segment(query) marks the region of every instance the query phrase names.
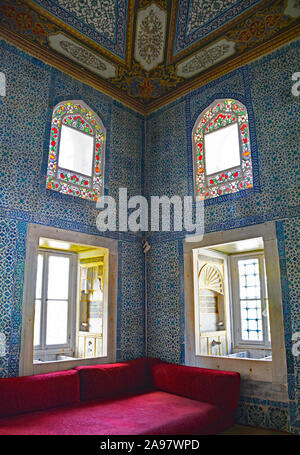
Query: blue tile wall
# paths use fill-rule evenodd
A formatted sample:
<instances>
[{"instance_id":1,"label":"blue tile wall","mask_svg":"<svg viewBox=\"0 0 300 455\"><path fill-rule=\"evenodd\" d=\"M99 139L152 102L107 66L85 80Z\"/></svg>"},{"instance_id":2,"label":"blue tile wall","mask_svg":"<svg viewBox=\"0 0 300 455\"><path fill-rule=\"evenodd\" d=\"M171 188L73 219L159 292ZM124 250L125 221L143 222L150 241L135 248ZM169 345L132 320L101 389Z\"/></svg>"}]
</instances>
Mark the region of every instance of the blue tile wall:
<instances>
[{"instance_id":1,"label":"blue tile wall","mask_svg":"<svg viewBox=\"0 0 300 455\"><path fill-rule=\"evenodd\" d=\"M291 75L299 69L299 44L293 43L186 95L145 118L90 87L29 56L0 40L0 70L5 72L7 80L7 97L0 99L0 330L8 339L6 355L0 358L0 377L18 375L26 235L28 222L32 222L92 234L99 234L95 225L97 212L93 203L47 190L44 185L47 164L49 128L53 106L63 99L83 99L101 118L107 130L105 181L105 193L116 197L119 187L127 187L129 196L134 194L180 196L193 195L191 132L194 122L203 109L216 97L233 97L239 99L246 105L251 117L251 138L255 154L255 163L258 179L256 191L242 192L235 198L221 198L205 203L205 231L209 232L232 229L272 220L276 220L280 263L289 392L289 403L258 400L251 397L242 397L236 419L244 423L300 432L299 388L300 384L300 357L291 356L292 333L300 331L299 296L299 272L296 243L299 214L296 186L298 172L299 100L291 94ZM145 355L145 339L144 272L146 271L148 300L147 325L147 354L173 362L184 363L184 289L182 233L147 233L152 246L146 261L140 247L141 234L111 232L102 234L119 240L117 343L117 360L124 360Z\"/></svg>"},{"instance_id":2,"label":"blue tile wall","mask_svg":"<svg viewBox=\"0 0 300 455\"><path fill-rule=\"evenodd\" d=\"M98 235L95 223L97 212L94 203L45 189L50 124L53 106L60 101L71 99L82 99L100 116L107 130L107 139L105 181L105 193L115 196L120 186L127 187L129 195L141 193L141 182L142 178L141 157L144 138L144 118L101 93L30 56L1 40L0 45L0 55L1 69L6 75L7 85L7 97L1 98L0 111L0 287L0 332L4 333L7 341L6 355L0 358L0 377L18 375L22 310L22 300L27 226L29 222ZM144 260L139 236L128 233L111 232L102 234L119 240L119 270L118 335L117 356L118 360L124 360L145 355L145 348L143 324L139 321L144 321Z\"/></svg>"},{"instance_id":3,"label":"blue tile wall","mask_svg":"<svg viewBox=\"0 0 300 455\"><path fill-rule=\"evenodd\" d=\"M255 191L241 192L237 198L223 197L205 202L205 232L221 231L276 220L283 300L284 326L288 374L289 403L268 402L248 397L242 397L236 420L245 423L298 432L300 427L299 396L299 375L300 358L292 355L292 333L300 331L299 288L299 260L297 254L297 236L299 232L299 204L297 196L297 177L299 173L299 99L291 94L292 81L290 76L300 68L299 41L293 43L196 90L149 115L146 119L146 174L145 191L147 195L193 195L193 170L191 146L191 134L194 123L201 111L215 99L222 97L238 98L246 105L251 117L250 134L255 153L255 163L258 179ZM161 233L149 232L148 239L152 245L147 267L148 291L148 353L172 362L184 362L184 300L182 290L184 280L182 246L183 233Z\"/></svg>"}]
</instances>

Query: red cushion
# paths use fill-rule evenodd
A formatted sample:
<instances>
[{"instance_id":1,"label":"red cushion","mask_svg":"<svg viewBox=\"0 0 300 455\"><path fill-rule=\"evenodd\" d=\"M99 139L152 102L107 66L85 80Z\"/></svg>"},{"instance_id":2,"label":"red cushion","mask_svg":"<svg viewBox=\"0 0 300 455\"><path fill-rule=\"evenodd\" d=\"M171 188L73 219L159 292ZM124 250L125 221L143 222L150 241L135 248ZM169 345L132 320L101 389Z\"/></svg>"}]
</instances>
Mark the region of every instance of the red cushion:
<instances>
[{"instance_id":1,"label":"red cushion","mask_svg":"<svg viewBox=\"0 0 300 455\"><path fill-rule=\"evenodd\" d=\"M82 401L90 400L115 398L132 393L139 393L149 389L151 377L149 366L147 359L138 359L132 361L121 363L87 366L76 367L80 377L80 397Z\"/></svg>"},{"instance_id":2,"label":"red cushion","mask_svg":"<svg viewBox=\"0 0 300 455\"><path fill-rule=\"evenodd\" d=\"M214 404L233 411L238 407L240 377L239 373L215 370L194 367L182 366L170 364L163 362L159 363L154 363L151 368L153 381L156 388L167 392L191 398L192 399Z\"/></svg>"},{"instance_id":3,"label":"red cushion","mask_svg":"<svg viewBox=\"0 0 300 455\"><path fill-rule=\"evenodd\" d=\"M214 434L227 428L233 424L233 412L220 409L214 405L201 402L159 391L154 391L149 393L123 398L118 400L102 402L87 402L76 405L7 418L0 420L0 435L14 435L18 434L35 435L146 435L152 434L157 435L187 435Z\"/></svg>"},{"instance_id":4,"label":"red cushion","mask_svg":"<svg viewBox=\"0 0 300 455\"><path fill-rule=\"evenodd\" d=\"M58 372L38 375L0 379L0 417L60 406L78 402L80 398L79 393L79 377L77 372L73 370Z\"/></svg>"}]
</instances>

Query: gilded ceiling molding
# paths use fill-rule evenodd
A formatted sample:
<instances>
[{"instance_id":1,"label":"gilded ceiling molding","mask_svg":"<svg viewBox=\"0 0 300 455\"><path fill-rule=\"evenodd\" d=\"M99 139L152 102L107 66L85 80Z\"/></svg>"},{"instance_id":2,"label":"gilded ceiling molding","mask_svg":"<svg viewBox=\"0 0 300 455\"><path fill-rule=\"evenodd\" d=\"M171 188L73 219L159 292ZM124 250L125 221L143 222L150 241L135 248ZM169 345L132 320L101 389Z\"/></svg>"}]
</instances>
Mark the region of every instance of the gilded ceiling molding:
<instances>
[{"instance_id":1,"label":"gilded ceiling molding","mask_svg":"<svg viewBox=\"0 0 300 455\"><path fill-rule=\"evenodd\" d=\"M179 0L178 14L176 28L176 33L174 45L174 56L190 47L194 42L199 42L204 38L229 23L235 18L240 18L241 15L247 11L251 11L254 6L260 3L260 0Z\"/></svg>"},{"instance_id":2,"label":"gilded ceiling molding","mask_svg":"<svg viewBox=\"0 0 300 455\"><path fill-rule=\"evenodd\" d=\"M126 40L126 55L125 64L130 67L132 63L132 46L134 34L133 26L134 27L135 5L135 0L129 0L128 7L127 19Z\"/></svg>"},{"instance_id":3,"label":"gilded ceiling molding","mask_svg":"<svg viewBox=\"0 0 300 455\"><path fill-rule=\"evenodd\" d=\"M157 110L173 101L210 82L219 78L232 71L266 55L273 52L277 49L294 40L299 39L300 33L300 24L296 24L295 26L278 35L266 42L258 46L247 53L241 55L229 60L203 72L201 75L172 90L171 94L167 94L156 100L150 102L147 106L145 113L147 115Z\"/></svg>"},{"instance_id":4,"label":"gilded ceiling molding","mask_svg":"<svg viewBox=\"0 0 300 455\"><path fill-rule=\"evenodd\" d=\"M141 114L145 114L145 109L143 104L137 100L122 92L112 86L108 85L104 80L82 68L50 50L41 48L39 45L26 39L22 35L10 30L5 26L0 23L0 37L36 58L47 64L52 66L70 76L100 91L106 95L120 102Z\"/></svg>"},{"instance_id":5,"label":"gilded ceiling molding","mask_svg":"<svg viewBox=\"0 0 300 455\"><path fill-rule=\"evenodd\" d=\"M226 38L230 39L235 41L237 53L241 53L257 47L259 45L269 40L291 27L298 22L295 19L285 15L285 8L287 1L285 0L277 0L272 2L272 4L263 9L258 11L250 17L240 23L235 27L231 29L225 34Z\"/></svg>"},{"instance_id":6,"label":"gilded ceiling molding","mask_svg":"<svg viewBox=\"0 0 300 455\"><path fill-rule=\"evenodd\" d=\"M173 65L166 67L162 64L160 65L152 72L150 77L148 72L140 67L137 63L134 63L129 71L119 67L118 75L114 78L110 80L114 85L127 93L131 96L138 99L144 103L146 109L146 102L152 98L157 98L168 91L177 87L179 83L184 81L184 79L175 73L175 66Z\"/></svg>"},{"instance_id":7,"label":"gilded ceiling molding","mask_svg":"<svg viewBox=\"0 0 300 455\"><path fill-rule=\"evenodd\" d=\"M274 0L263 0L253 6L249 9L242 13L237 17L233 18L227 23L213 31L198 41L189 45L189 46L175 55L174 50L175 41L176 37L176 29L178 12L173 11L170 23L170 36L172 36L172 47L170 42L167 58L168 63L172 63L176 62L200 49L204 46L211 42L215 39L223 36L225 32L234 27L240 23L244 21L251 16L256 12L264 8L269 5L274 3ZM181 0L175 0L177 4Z\"/></svg>"},{"instance_id":8,"label":"gilded ceiling molding","mask_svg":"<svg viewBox=\"0 0 300 455\"><path fill-rule=\"evenodd\" d=\"M143 69L147 71L153 70L158 64L163 62L164 58L164 52L166 36L167 12L158 7L154 2L153 2L144 9L139 10L137 14L136 36L135 43L135 53L134 55L137 62L139 62Z\"/></svg>"},{"instance_id":9,"label":"gilded ceiling molding","mask_svg":"<svg viewBox=\"0 0 300 455\"><path fill-rule=\"evenodd\" d=\"M299 0L274 0L260 3L265 6L260 9L252 8L250 13L240 16L238 22L231 21L225 32L216 36L212 33L209 41L201 40L197 49L181 58L175 63L167 64L167 59L161 61L160 52L152 52L153 45L150 38L152 31L152 22L146 24L148 39L142 40L143 45L151 43L149 48L145 47L142 56L144 63L140 64L130 57L128 65L123 61L116 62L116 57L71 28L60 26L58 20L40 7L31 8L32 0L2 0L0 4L0 33L4 38L32 55L116 99L139 112L146 114L195 88L207 83L277 48L299 36L299 19L297 20ZM160 1L140 0L139 5L144 4L146 8L137 12L155 8L165 14L169 14L167 21L170 40L177 0L173 4L175 9L160 9L164 3ZM136 10L128 14L127 32L131 36L131 40L127 47L134 50L132 40L132 27ZM128 0L130 5L134 5L134 0ZM162 53L167 47L163 44ZM157 42L161 42L160 34ZM67 28L71 33L64 32Z\"/></svg>"},{"instance_id":10,"label":"gilded ceiling molding","mask_svg":"<svg viewBox=\"0 0 300 455\"><path fill-rule=\"evenodd\" d=\"M122 65L130 65L133 29L133 18L134 4L135 0L128 0L128 11L126 31L126 42L125 57L122 58L102 46L94 40L89 38L75 28L69 25L32 0L14 1L10 0L9 3L22 5L27 4L30 9L38 13L40 16L45 18L55 24L58 30L74 37L87 45L94 50Z\"/></svg>"},{"instance_id":11,"label":"gilded ceiling molding","mask_svg":"<svg viewBox=\"0 0 300 455\"><path fill-rule=\"evenodd\" d=\"M180 0L173 0L172 3L172 8L170 13L169 32L168 43L166 59L166 63L167 65L172 64L175 60L173 56L174 43L175 39L176 31L176 27L178 11L178 1Z\"/></svg>"},{"instance_id":12,"label":"gilded ceiling molding","mask_svg":"<svg viewBox=\"0 0 300 455\"><path fill-rule=\"evenodd\" d=\"M126 52L127 5L129 0L86 0L82 1L66 0L33 0L32 7L36 4L45 10L50 14L81 34L98 44L109 52L124 61Z\"/></svg>"},{"instance_id":13,"label":"gilded ceiling molding","mask_svg":"<svg viewBox=\"0 0 300 455\"><path fill-rule=\"evenodd\" d=\"M162 8L160 9L166 10L168 9L170 2L170 0L139 0L139 8L141 9L146 7L150 4L155 3L159 6ZM172 1L171 3L173 3L173 0Z\"/></svg>"}]
</instances>

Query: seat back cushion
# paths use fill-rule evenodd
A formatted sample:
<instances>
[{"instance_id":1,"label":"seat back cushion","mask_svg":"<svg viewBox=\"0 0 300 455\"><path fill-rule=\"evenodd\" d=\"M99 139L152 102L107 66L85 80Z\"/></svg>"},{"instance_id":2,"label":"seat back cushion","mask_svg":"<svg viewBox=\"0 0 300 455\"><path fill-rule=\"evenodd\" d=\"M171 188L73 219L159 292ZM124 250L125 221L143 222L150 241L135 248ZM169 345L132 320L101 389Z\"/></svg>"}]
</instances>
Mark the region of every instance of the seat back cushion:
<instances>
[{"instance_id":1,"label":"seat back cushion","mask_svg":"<svg viewBox=\"0 0 300 455\"><path fill-rule=\"evenodd\" d=\"M75 368L79 372L80 380L80 397L82 401L91 400L102 400L111 399L134 393L140 393L144 391L152 389L151 384L151 377L149 364L147 359L139 359L121 363L86 366L82 366Z\"/></svg>"},{"instance_id":2,"label":"seat back cushion","mask_svg":"<svg viewBox=\"0 0 300 455\"><path fill-rule=\"evenodd\" d=\"M80 401L79 388L79 379L78 372L72 370L29 376L6 378L0 379L0 417L19 414L27 412L46 409L65 405L75 403Z\"/></svg>"},{"instance_id":3,"label":"seat back cushion","mask_svg":"<svg viewBox=\"0 0 300 455\"><path fill-rule=\"evenodd\" d=\"M229 410L234 410L238 407L240 377L239 373L185 366L175 365L163 362L152 363L151 370L154 387L160 390L190 398L196 400L216 405Z\"/></svg>"}]
</instances>

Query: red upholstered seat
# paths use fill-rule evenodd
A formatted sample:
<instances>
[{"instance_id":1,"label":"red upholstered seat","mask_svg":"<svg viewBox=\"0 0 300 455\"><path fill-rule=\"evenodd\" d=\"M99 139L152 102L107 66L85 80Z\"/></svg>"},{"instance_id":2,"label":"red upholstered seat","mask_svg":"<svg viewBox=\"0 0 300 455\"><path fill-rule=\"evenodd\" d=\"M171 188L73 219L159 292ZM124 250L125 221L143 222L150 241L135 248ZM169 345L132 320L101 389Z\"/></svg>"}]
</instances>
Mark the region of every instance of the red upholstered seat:
<instances>
[{"instance_id":1,"label":"red upholstered seat","mask_svg":"<svg viewBox=\"0 0 300 455\"><path fill-rule=\"evenodd\" d=\"M238 373L225 372L174 365L152 359L139 359L133 361L106 365L84 366L72 370L41 375L16 378L0 379L0 434L50 435L185 435L214 434L232 425L234 420L234 411L238 405L239 384L240 378Z\"/></svg>"},{"instance_id":2,"label":"red upholstered seat","mask_svg":"<svg viewBox=\"0 0 300 455\"><path fill-rule=\"evenodd\" d=\"M148 393L105 402L88 402L77 405L37 412L1 419L0 424L0 435L16 435L20 434L35 435L149 435L171 435L214 434L232 425L233 421L233 413L226 412L214 405L197 401L160 391L154 391Z\"/></svg>"},{"instance_id":3,"label":"red upholstered seat","mask_svg":"<svg viewBox=\"0 0 300 455\"><path fill-rule=\"evenodd\" d=\"M0 417L56 407L72 404L80 401L79 388L79 377L77 372L72 369L67 371L58 372L36 375L32 376L18 377L0 379Z\"/></svg>"},{"instance_id":4,"label":"red upholstered seat","mask_svg":"<svg viewBox=\"0 0 300 455\"><path fill-rule=\"evenodd\" d=\"M153 383L155 388L163 390L167 392L188 397L192 399L217 405L229 410L234 410L238 407L240 376L238 373L193 367L176 365L163 362L158 362L151 367Z\"/></svg>"},{"instance_id":5,"label":"red upholstered seat","mask_svg":"<svg viewBox=\"0 0 300 455\"><path fill-rule=\"evenodd\" d=\"M80 378L80 399L84 401L88 400L116 398L132 393L139 393L153 388L152 380L150 370L150 364L147 359L143 358L126 362L111 364L107 364L84 366L76 367Z\"/></svg>"}]
</instances>

